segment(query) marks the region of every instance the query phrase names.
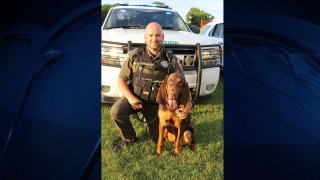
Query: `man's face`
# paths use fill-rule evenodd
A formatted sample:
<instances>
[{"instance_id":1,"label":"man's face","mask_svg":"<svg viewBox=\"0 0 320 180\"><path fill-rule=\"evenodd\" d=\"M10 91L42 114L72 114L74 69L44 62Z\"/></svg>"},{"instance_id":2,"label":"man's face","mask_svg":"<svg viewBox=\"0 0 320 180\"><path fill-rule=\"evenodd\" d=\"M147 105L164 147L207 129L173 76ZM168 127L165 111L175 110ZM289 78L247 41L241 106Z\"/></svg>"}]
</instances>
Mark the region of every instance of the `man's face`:
<instances>
[{"instance_id":1,"label":"man's face","mask_svg":"<svg viewBox=\"0 0 320 180\"><path fill-rule=\"evenodd\" d=\"M162 30L157 26L150 26L152 27L148 28L144 36L145 38L146 43L149 49L152 49L154 51L159 51L161 49L162 43L164 39L164 36Z\"/></svg>"}]
</instances>

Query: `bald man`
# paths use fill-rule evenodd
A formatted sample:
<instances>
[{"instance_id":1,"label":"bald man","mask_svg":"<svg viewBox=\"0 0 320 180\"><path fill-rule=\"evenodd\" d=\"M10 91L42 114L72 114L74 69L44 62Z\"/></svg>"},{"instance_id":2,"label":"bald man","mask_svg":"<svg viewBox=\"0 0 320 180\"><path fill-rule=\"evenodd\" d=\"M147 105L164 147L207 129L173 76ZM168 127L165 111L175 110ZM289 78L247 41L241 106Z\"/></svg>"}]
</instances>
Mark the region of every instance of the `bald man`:
<instances>
[{"instance_id":1,"label":"bald man","mask_svg":"<svg viewBox=\"0 0 320 180\"><path fill-rule=\"evenodd\" d=\"M157 115L158 105L155 100L161 81L165 79L170 73L177 72L183 74L183 71L176 57L177 56L167 57L166 51L162 43L164 39L162 28L157 22L151 22L146 26L146 30L144 36L146 46L134 49L128 52L127 56L122 66L118 79L118 86L123 94L123 97L116 101L111 108L110 113L112 119L120 133L121 137L115 144L113 148L117 151L122 147L132 143L137 139L135 131L130 120L130 115L134 113L141 112L144 116L149 132L150 137L156 142L158 138L159 124L158 116Z\"/></svg>"}]
</instances>

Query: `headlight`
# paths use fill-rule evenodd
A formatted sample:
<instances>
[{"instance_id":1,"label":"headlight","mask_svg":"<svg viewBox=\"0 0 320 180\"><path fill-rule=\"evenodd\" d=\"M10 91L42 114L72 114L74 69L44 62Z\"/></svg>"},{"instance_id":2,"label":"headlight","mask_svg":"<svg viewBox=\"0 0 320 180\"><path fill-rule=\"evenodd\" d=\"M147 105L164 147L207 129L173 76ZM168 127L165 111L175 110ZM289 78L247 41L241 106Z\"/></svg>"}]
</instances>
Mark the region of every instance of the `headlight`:
<instances>
[{"instance_id":1,"label":"headlight","mask_svg":"<svg viewBox=\"0 0 320 180\"><path fill-rule=\"evenodd\" d=\"M217 47L205 48L207 49L202 49L202 65L206 67L212 67L217 66L221 64L221 50L220 48L216 46Z\"/></svg>"},{"instance_id":2,"label":"headlight","mask_svg":"<svg viewBox=\"0 0 320 180\"><path fill-rule=\"evenodd\" d=\"M109 53L111 57L119 57L118 50L115 48L111 48Z\"/></svg>"},{"instance_id":3,"label":"headlight","mask_svg":"<svg viewBox=\"0 0 320 180\"><path fill-rule=\"evenodd\" d=\"M202 62L203 66L211 66L216 65L217 60L216 53L215 54L214 50L206 50L202 52Z\"/></svg>"},{"instance_id":4,"label":"headlight","mask_svg":"<svg viewBox=\"0 0 320 180\"><path fill-rule=\"evenodd\" d=\"M101 60L101 64L104 65L119 67L121 66L120 61L122 58L123 60L123 52L122 47L116 47L103 43L102 42Z\"/></svg>"}]
</instances>

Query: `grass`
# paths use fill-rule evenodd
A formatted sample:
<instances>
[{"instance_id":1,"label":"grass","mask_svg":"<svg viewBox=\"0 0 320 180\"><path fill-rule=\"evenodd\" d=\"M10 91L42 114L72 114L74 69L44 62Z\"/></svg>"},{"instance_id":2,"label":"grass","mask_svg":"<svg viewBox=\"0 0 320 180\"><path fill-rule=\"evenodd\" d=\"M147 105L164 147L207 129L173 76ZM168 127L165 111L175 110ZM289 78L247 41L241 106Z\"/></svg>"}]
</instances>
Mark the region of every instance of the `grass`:
<instances>
[{"instance_id":1,"label":"grass","mask_svg":"<svg viewBox=\"0 0 320 180\"><path fill-rule=\"evenodd\" d=\"M182 148L178 157L172 155L174 147L174 143L165 142L162 153L159 157L155 156L156 145L147 135L142 123L134 119L132 121L134 127L137 133L138 141L131 146L123 148L118 152L114 152L112 149L113 142L120 136L109 115L110 105L102 105L102 146L101 150L102 154L102 167L101 172L103 180L116 179L211 179L223 180L223 77L221 77L217 88L212 96L204 102L198 102L192 110L192 120L195 126L197 143L195 152L191 151L187 146Z\"/></svg>"}]
</instances>

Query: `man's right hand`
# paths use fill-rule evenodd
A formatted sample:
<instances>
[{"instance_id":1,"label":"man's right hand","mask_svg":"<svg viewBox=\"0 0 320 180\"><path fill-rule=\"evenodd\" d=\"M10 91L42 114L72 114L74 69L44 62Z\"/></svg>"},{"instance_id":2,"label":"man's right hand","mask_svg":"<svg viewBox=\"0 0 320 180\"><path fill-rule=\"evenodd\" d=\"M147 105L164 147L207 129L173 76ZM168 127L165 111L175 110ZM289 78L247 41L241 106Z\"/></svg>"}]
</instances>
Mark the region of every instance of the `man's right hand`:
<instances>
[{"instance_id":1,"label":"man's right hand","mask_svg":"<svg viewBox=\"0 0 320 180\"><path fill-rule=\"evenodd\" d=\"M130 103L132 108L132 109L137 110L139 110L143 108L143 105L141 101L136 101L138 102Z\"/></svg>"},{"instance_id":2,"label":"man's right hand","mask_svg":"<svg viewBox=\"0 0 320 180\"><path fill-rule=\"evenodd\" d=\"M120 78L118 80L118 86L121 91L123 94L127 99L131 106L134 110L138 110L143 108L143 105L141 101L135 96L131 93L127 83L126 81Z\"/></svg>"}]
</instances>

